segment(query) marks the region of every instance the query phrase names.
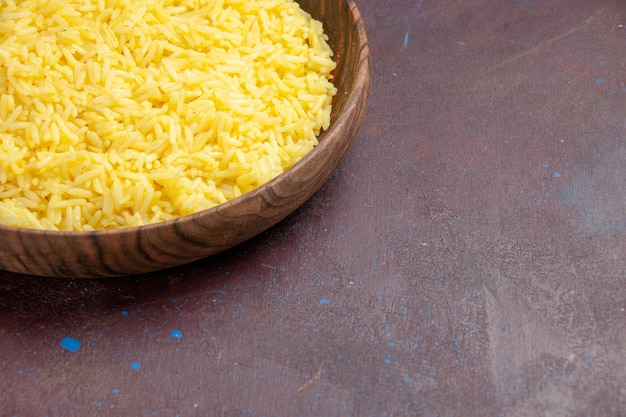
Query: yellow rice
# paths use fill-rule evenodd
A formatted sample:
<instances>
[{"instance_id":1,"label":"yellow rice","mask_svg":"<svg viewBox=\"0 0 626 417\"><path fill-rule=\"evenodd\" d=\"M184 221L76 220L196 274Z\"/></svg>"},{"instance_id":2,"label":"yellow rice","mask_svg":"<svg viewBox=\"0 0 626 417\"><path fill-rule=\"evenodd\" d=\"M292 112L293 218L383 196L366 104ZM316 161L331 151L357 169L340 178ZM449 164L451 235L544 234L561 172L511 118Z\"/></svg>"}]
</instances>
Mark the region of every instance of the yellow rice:
<instances>
[{"instance_id":1,"label":"yellow rice","mask_svg":"<svg viewBox=\"0 0 626 417\"><path fill-rule=\"evenodd\" d=\"M332 98L336 92L330 77L335 65L322 26L291 0L0 0L0 224L48 230L86 231L140 225L179 217L226 202L265 183L298 161L317 144L317 135L329 125Z\"/></svg>"}]
</instances>

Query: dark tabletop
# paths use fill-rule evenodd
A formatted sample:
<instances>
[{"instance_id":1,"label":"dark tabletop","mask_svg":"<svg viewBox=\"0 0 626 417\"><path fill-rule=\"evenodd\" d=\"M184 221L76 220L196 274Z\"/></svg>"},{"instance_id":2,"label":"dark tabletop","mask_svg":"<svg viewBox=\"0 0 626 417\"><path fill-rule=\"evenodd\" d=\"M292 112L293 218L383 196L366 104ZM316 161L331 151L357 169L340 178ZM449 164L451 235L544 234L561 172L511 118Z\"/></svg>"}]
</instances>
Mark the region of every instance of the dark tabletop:
<instances>
[{"instance_id":1,"label":"dark tabletop","mask_svg":"<svg viewBox=\"0 0 626 417\"><path fill-rule=\"evenodd\" d=\"M373 86L367 117L346 160L313 199L274 228L228 252L183 267L142 276L93 280L48 279L0 272L0 416L535 416L626 417L626 27L626 4L620 0L358 0L373 54Z\"/></svg>"}]
</instances>

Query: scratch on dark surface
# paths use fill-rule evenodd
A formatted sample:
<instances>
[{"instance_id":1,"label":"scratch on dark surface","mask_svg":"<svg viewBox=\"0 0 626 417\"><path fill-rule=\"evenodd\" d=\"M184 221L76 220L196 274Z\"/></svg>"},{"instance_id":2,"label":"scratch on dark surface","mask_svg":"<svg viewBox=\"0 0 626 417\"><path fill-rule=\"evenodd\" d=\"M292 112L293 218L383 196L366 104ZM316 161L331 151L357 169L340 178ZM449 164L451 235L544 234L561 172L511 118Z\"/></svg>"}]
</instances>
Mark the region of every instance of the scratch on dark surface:
<instances>
[{"instance_id":1,"label":"scratch on dark surface","mask_svg":"<svg viewBox=\"0 0 626 417\"><path fill-rule=\"evenodd\" d=\"M301 391L305 389L308 386L320 378L322 370L323 369L319 368L316 374L306 382L306 383L299 387L297 391Z\"/></svg>"},{"instance_id":2,"label":"scratch on dark surface","mask_svg":"<svg viewBox=\"0 0 626 417\"><path fill-rule=\"evenodd\" d=\"M582 22L561 33L557 34L538 43L534 46L510 57L502 61L490 68L492 70L500 68L536 52L541 50L550 45L562 39L570 36L589 26L593 21L605 8L605 6L600 6L587 18Z\"/></svg>"}]
</instances>

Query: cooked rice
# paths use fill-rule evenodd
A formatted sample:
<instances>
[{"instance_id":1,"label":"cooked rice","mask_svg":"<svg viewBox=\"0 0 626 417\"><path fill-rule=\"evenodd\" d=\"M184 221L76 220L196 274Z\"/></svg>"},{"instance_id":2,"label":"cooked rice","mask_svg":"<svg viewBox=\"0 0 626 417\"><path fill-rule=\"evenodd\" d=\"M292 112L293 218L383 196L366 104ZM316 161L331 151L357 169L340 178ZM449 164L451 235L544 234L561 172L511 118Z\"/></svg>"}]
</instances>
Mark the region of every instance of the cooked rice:
<instances>
[{"instance_id":1,"label":"cooked rice","mask_svg":"<svg viewBox=\"0 0 626 417\"><path fill-rule=\"evenodd\" d=\"M54 230L85 231L141 225L179 217L218 205L256 188L289 168L317 144L317 135L329 126L332 96L337 92L330 79L335 65L321 24L289 0L132 0L1 0L0 5L0 223L19 227Z\"/></svg>"}]
</instances>

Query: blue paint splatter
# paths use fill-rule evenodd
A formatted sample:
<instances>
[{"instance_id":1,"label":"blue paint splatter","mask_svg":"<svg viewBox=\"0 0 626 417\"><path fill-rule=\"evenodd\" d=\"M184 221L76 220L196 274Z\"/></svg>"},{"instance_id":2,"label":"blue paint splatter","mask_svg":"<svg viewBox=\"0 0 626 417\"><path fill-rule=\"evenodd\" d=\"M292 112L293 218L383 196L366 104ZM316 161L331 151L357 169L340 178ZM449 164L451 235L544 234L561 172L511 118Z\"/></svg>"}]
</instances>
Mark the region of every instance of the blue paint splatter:
<instances>
[{"instance_id":1,"label":"blue paint splatter","mask_svg":"<svg viewBox=\"0 0 626 417\"><path fill-rule=\"evenodd\" d=\"M68 337L66 337L61 340L60 344L62 348L67 350L71 352L74 352L80 349L81 345L80 341L74 338Z\"/></svg>"},{"instance_id":2,"label":"blue paint splatter","mask_svg":"<svg viewBox=\"0 0 626 417\"><path fill-rule=\"evenodd\" d=\"M122 313L120 313L124 316L127 316L129 314L128 311L124 311L126 310L122 311Z\"/></svg>"},{"instance_id":3,"label":"blue paint splatter","mask_svg":"<svg viewBox=\"0 0 626 417\"><path fill-rule=\"evenodd\" d=\"M135 362L131 363L131 365L132 369L137 370L138 370L142 367L141 366L138 362Z\"/></svg>"},{"instance_id":4,"label":"blue paint splatter","mask_svg":"<svg viewBox=\"0 0 626 417\"><path fill-rule=\"evenodd\" d=\"M172 330L171 335L173 338L177 339L181 339L183 336L182 332L179 330Z\"/></svg>"},{"instance_id":5,"label":"blue paint splatter","mask_svg":"<svg viewBox=\"0 0 626 417\"><path fill-rule=\"evenodd\" d=\"M321 299L320 299L319 303L322 305L328 304L328 300L323 298Z\"/></svg>"},{"instance_id":6,"label":"blue paint splatter","mask_svg":"<svg viewBox=\"0 0 626 417\"><path fill-rule=\"evenodd\" d=\"M409 34L409 33L407 32L404 37L403 45L406 47L406 45L407 47L410 41Z\"/></svg>"},{"instance_id":7,"label":"blue paint splatter","mask_svg":"<svg viewBox=\"0 0 626 417\"><path fill-rule=\"evenodd\" d=\"M553 173L555 174L553 174L555 178L557 178L561 177L561 173L557 171L555 172Z\"/></svg>"},{"instance_id":8,"label":"blue paint splatter","mask_svg":"<svg viewBox=\"0 0 626 417\"><path fill-rule=\"evenodd\" d=\"M115 394L119 393L119 389L116 388L112 390L112 393Z\"/></svg>"},{"instance_id":9,"label":"blue paint splatter","mask_svg":"<svg viewBox=\"0 0 626 417\"><path fill-rule=\"evenodd\" d=\"M599 84L603 82L603 79L601 78L597 78L596 80L596 84L597 83Z\"/></svg>"}]
</instances>

